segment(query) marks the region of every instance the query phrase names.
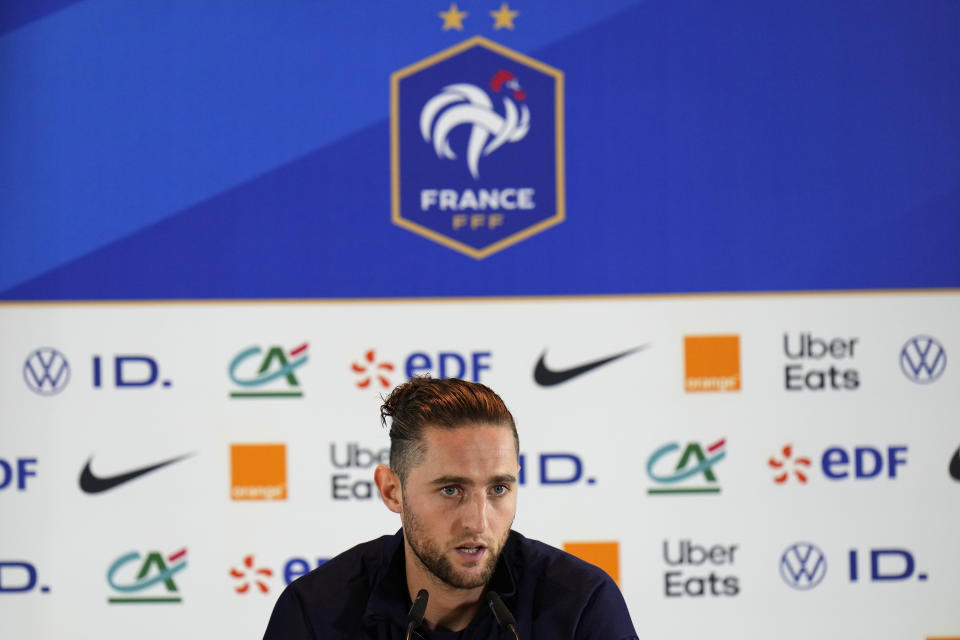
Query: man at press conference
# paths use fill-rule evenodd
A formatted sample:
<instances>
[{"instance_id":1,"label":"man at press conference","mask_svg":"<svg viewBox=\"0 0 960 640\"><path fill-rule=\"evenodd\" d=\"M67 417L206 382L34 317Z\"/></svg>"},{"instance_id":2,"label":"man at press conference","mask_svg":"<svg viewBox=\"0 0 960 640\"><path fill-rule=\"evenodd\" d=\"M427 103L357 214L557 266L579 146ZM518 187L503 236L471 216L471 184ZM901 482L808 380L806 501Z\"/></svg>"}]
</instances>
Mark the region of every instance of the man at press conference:
<instances>
[{"instance_id":1,"label":"man at press conference","mask_svg":"<svg viewBox=\"0 0 960 640\"><path fill-rule=\"evenodd\" d=\"M500 397L485 385L454 379L415 378L395 388L380 407L383 425L390 419L390 466L378 465L374 478L385 506L400 515L402 527L396 534L365 542L341 554L288 585L277 600L263 640L363 639L482 640L501 638L540 640L628 640L638 638L619 588L605 572L566 553L511 530L517 503L519 447L515 421Z\"/></svg>"}]
</instances>

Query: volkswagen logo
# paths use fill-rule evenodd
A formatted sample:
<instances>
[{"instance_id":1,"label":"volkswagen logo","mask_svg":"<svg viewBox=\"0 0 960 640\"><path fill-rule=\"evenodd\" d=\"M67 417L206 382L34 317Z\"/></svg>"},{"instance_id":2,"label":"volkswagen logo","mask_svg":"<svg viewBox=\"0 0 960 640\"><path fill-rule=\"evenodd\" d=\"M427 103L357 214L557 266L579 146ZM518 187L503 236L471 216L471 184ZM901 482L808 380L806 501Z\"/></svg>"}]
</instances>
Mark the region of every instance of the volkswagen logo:
<instances>
[{"instance_id":1,"label":"volkswagen logo","mask_svg":"<svg viewBox=\"0 0 960 640\"><path fill-rule=\"evenodd\" d=\"M803 542L799 542L788 547L781 557L779 569L781 577L790 587L800 590L808 590L818 586L825 576L827 569L827 563L825 555L819 548L812 544Z\"/></svg>"},{"instance_id":2,"label":"volkswagen logo","mask_svg":"<svg viewBox=\"0 0 960 640\"><path fill-rule=\"evenodd\" d=\"M923 335L919 335L908 340L901 350L900 357L900 368L907 377L915 383L924 384L934 382L943 374L946 364L946 352L940 343L935 338Z\"/></svg>"},{"instance_id":3,"label":"volkswagen logo","mask_svg":"<svg viewBox=\"0 0 960 640\"><path fill-rule=\"evenodd\" d=\"M50 396L57 394L65 388L70 378L70 368L67 360L60 352L53 348L43 347L32 352L27 358L23 367L23 376L28 388L41 395Z\"/></svg>"}]
</instances>

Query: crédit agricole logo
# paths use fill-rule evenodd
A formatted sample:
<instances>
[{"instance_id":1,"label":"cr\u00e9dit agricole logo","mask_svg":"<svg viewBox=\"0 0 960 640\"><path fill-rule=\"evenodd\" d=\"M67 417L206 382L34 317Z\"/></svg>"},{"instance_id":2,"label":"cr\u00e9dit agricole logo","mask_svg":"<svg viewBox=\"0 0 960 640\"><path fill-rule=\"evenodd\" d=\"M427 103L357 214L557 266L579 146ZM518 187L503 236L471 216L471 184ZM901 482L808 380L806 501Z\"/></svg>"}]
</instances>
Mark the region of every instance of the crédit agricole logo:
<instances>
[{"instance_id":1,"label":"cr\u00e9dit agricole logo","mask_svg":"<svg viewBox=\"0 0 960 640\"><path fill-rule=\"evenodd\" d=\"M395 72L391 78L391 152L392 220L396 224L474 258L484 258L564 220L565 212L563 140L563 74L559 70L479 36Z\"/></svg>"}]
</instances>

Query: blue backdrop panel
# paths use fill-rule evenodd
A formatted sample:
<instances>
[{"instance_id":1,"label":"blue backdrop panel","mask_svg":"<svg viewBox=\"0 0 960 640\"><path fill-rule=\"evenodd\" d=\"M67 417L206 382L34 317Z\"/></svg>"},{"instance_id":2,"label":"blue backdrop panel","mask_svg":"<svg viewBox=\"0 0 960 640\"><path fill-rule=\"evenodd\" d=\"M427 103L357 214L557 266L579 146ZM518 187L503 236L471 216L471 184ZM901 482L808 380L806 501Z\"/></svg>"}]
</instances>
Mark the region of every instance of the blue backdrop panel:
<instances>
[{"instance_id":1,"label":"blue backdrop panel","mask_svg":"<svg viewBox=\"0 0 960 640\"><path fill-rule=\"evenodd\" d=\"M770 3L753 0L706 2L515 3L515 29L494 29L487 4L465 2L464 30L443 30L438 16L450 3L338 2L136 4L90 0L4 16L0 48L6 87L0 102L0 171L5 176L0 198L0 297L7 300L56 299L505 295L960 286L960 71L960 4L951 1ZM478 34L563 71L565 82L566 221L479 261L390 223L389 74Z\"/></svg>"}]
</instances>

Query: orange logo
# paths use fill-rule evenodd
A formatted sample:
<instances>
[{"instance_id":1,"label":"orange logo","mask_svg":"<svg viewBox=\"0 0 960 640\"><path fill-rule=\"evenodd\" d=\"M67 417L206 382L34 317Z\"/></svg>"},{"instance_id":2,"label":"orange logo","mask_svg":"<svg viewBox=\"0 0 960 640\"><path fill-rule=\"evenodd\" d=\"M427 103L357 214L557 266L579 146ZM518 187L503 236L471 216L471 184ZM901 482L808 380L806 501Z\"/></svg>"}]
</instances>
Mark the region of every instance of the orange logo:
<instances>
[{"instance_id":1,"label":"orange logo","mask_svg":"<svg viewBox=\"0 0 960 640\"><path fill-rule=\"evenodd\" d=\"M286 467L286 448L284 444L241 444L231 446L231 499L236 500L285 500L287 496Z\"/></svg>"},{"instance_id":2,"label":"orange logo","mask_svg":"<svg viewBox=\"0 0 960 640\"><path fill-rule=\"evenodd\" d=\"M717 335L713 336L688 336L684 337L685 349L685 388L687 392L704 392L737 391L741 389L739 335Z\"/></svg>"},{"instance_id":3,"label":"orange logo","mask_svg":"<svg viewBox=\"0 0 960 640\"><path fill-rule=\"evenodd\" d=\"M602 569L619 585L619 542L566 542L563 546L563 550L577 557Z\"/></svg>"}]
</instances>

